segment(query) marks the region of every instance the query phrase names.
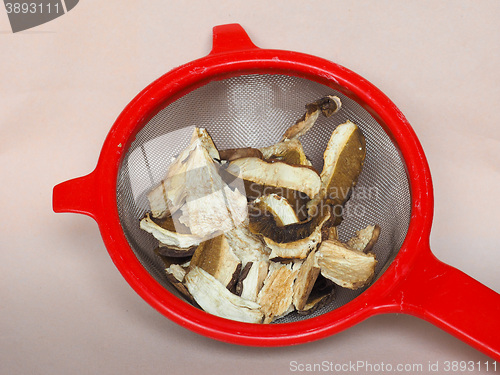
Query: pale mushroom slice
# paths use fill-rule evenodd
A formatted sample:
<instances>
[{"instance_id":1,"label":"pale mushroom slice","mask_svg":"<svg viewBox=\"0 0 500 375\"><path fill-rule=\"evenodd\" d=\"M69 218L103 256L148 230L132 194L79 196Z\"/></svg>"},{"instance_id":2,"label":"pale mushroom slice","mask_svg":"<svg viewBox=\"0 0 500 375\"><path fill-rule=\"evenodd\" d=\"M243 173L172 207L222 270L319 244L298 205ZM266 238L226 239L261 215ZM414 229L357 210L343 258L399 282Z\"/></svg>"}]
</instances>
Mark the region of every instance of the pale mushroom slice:
<instances>
[{"instance_id":1,"label":"pale mushroom slice","mask_svg":"<svg viewBox=\"0 0 500 375\"><path fill-rule=\"evenodd\" d=\"M234 176L251 183L283 189L289 189L305 193L310 198L314 197L319 191L321 183L320 176L312 167L293 165L278 161L276 162L270 162L254 157L235 159L227 165L226 171Z\"/></svg>"},{"instance_id":2,"label":"pale mushroom slice","mask_svg":"<svg viewBox=\"0 0 500 375\"><path fill-rule=\"evenodd\" d=\"M295 211L289 203L287 199L274 193L259 197L254 202L255 205L263 207L267 211L272 214L278 226L283 226L291 224L298 223L299 220Z\"/></svg>"},{"instance_id":3,"label":"pale mushroom slice","mask_svg":"<svg viewBox=\"0 0 500 375\"><path fill-rule=\"evenodd\" d=\"M354 249L367 253L371 251L378 240L380 233L381 229L379 225L370 225L365 228L359 231L357 231L355 236L350 239L347 243L348 246Z\"/></svg>"},{"instance_id":4,"label":"pale mushroom slice","mask_svg":"<svg viewBox=\"0 0 500 375\"><path fill-rule=\"evenodd\" d=\"M322 242L316 253L317 262L321 270L321 274L338 285L350 289L357 289L365 286L369 284L375 275L375 268L377 261L373 253L366 254L361 251L350 248L347 245L335 240L327 240Z\"/></svg>"},{"instance_id":5,"label":"pale mushroom slice","mask_svg":"<svg viewBox=\"0 0 500 375\"><path fill-rule=\"evenodd\" d=\"M194 158L189 158L186 162L189 166L190 162L199 167L190 173L184 182L186 191L187 191L185 204L180 207L182 214L178 220L185 225L194 233L207 239L213 237L216 232L225 232L232 229L244 222L247 218L247 213L246 209L247 199L238 189L232 190L222 179L218 171L219 167L212 159L208 158L206 154L197 154Z\"/></svg>"},{"instance_id":6,"label":"pale mushroom slice","mask_svg":"<svg viewBox=\"0 0 500 375\"><path fill-rule=\"evenodd\" d=\"M220 160L219 154L211 138L205 129L201 128L195 128L192 135L189 146L181 152L177 158L171 164L165 177L158 186L151 190L147 196L149 202L153 217L158 218L167 216L174 212L183 204L188 193L185 188L184 183L186 176L190 172L193 167L195 171L199 166L189 166L186 163L188 159L193 157L192 153L200 154L201 153L205 154L211 159Z\"/></svg>"},{"instance_id":7,"label":"pale mushroom slice","mask_svg":"<svg viewBox=\"0 0 500 375\"><path fill-rule=\"evenodd\" d=\"M341 106L340 98L336 96L327 96L306 105L306 112L299 120L284 133L282 140L297 138L305 134L315 123L320 113L328 117L337 112Z\"/></svg>"},{"instance_id":8,"label":"pale mushroom slice","mask_svg":"<svg viewBox=\"0 0 500 375\"><path fill-rule=\"evenodd\" d=\"M222 234L203 242L199 245L194 253L190 263L190 267L198 267L206 271L214 277L223 285L231 291L237 280L241 269L241 262L231 248L225 236Z\"/></svg>"},{"instance_id":9,"label":"pale mushroom slice","mask_svg":"<svg viewBox=\"0 0 500 375\"><path fill-rule=\"evenodd\" d=\"M224 234L232 250L242 263L242 268L244 268L248 262L268 261L270 252L270 249L266 247L263 241L249 230L247 226L241 225L225 233Z\"/></svg>"},{"instance_id":10,"label":"pale mushroom slice","mask_svg":"<svg viewBox=\"0 0 500 375\"><path fill-rule=\"evenodd\" d=\"M268 272L269 265L269 261L265 260L257 261L248 262L242 270L240 275L235 289L235 293L245 299L256 302L259 293L267 276Z\"/></svg>"},{"instance_id":11,"label":"pale mushroom slice","mask_svg":"<svg viewBox=\"0 0 500 375\"><path fill-rule=\"evenodd\" d=\"M172 252L171 256L181 256L192 255L193 251L193 246L196 246L204 240L203 237L193 234L189 234L179 233L162 227L152 219L148 212L145 217L140 222L140 228L151 234L167 248L171 246L176 250L174 255ZM164 255L168 255L167 253L163 253Z\"/></svg>"},{"instance_id":12,"label":"pale mushroom slice","mask_svg":"<svg viewBox=\"0 0 500 375\"><path fill-rule=\"evenodd\" d=\"M306 259L302 264L297 275L294 285L293 304L297 310L304 310L304 309L314 285L320 272L320 268L317 263L315 254L316 250L312 250L309 254Z\"/></svg>"},{"instance_id":13,"label":"pale mushroom slice","mask_svg":"<svg viewBox=\"0 0 500 375\"><path fill-rule=\"evenodd\" d=\"M321 185L318 194L307 203L309 215L313 216L320 206L324 204L335 206L343 206L350 196L352 189L356 184L359 176L363 167L366 154L366 143L363 135L357 125L349 121L339 125L332 134L324 153L324 165L321 174Z\"/></svg>"},{"instance_id":14,"label":"pale mushroom slice","mask_svg":"<svg viewBox=\"0 0 500 375\"><path fill-rule=\"evenodd\" d=\"M268 275L264 281L264 285L258 294L257 303L261 306L261 310L264 314L263 324L271 323L275 319L282 316L289 311L293 298L293 286L298 270L293 270L293 263L285 264L271 262Z\"/></svg>"},{"instance_id":15,"label":"pale mushroom slice","mask_svg":"<svg viewBox=\"0 0 500 375\"><path fill-rule=\"evenodd\" d=\"M184 278L184 282L188 290L200 307L206 312L220 317L242 322L255 323L261 323L263 319L263 314L258 303L247 300L232 293L210 274L199 267L192 267Z\"/></svg>"},{"instance_id":16,"label":"pale mushroom slice","mask_svg":"<svg viewBox=\"0 0 500 375\"><path fill-rule=\"evenodd\" d=\"M285 162L289 164L292 164L308 166L312 166L312 164L305 154L302 144L298 138L288 139L289 140L282 141L270 146L260 148L263 158L267 160L276 160Z\"/></svg>"}]
</instances>

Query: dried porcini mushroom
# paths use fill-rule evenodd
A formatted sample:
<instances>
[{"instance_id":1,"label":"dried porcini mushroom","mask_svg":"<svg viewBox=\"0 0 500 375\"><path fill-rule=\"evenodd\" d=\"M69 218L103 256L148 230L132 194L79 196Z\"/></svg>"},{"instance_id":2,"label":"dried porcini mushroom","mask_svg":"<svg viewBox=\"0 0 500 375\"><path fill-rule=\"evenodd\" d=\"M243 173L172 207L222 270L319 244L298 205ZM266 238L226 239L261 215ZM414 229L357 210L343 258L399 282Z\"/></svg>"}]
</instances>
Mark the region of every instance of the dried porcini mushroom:
<instances>
[{"instance_id":1,"label":"dried porcini mushroom","mask_svg":"<svg viewBox=\"0 0 500 375\"><path fill-rule=\"evenodd\" d=\"M257 303L261 306L261 310L264 314L264 319L263 323L270 323L275 319L282 316L287 313L292 305L293 293L293 286L298 270L293 270L293 264L287 264L271 263L268 276L264 281L264 285L258 294Z\"/></svg>"},{"instance_id":2,"label":"dried porcini mushroom","mask_svg":"<svg viewBox=\"0 0 500 375\"><path fill-rule=\"evenodd\" d=\"M305 261L302 264L297 275L293 288L294 289L293 302L294 305L297 310L303 310L306 304L313 287L320 272L320 268L316 261L315 254L316 250L312 250L309 254Z\"/></svg>"},{"instance_id":3,"label":"dried porcini mushroom","mask_svg":"<svg viewBox=\"0 0 500 375\"><path fill-rule=\"evenodd\" d=\"M330 216L328 211L322 216L318 216L318 222L314 219L310 222L316 222L317 226L311 226L312 230L310 234L306 237L301 238L288 242L277 242L270 238L264 236L263 238L266 244L271 250L270 259L274 261L281 261L285 262L294 259L305 259L311 250L315 250L322 240L322 225L327 222Z\"/></svg>"},{"instance_id":4,"label":"dried porcini mushroom","mask_svg":"<svg viewBox=\"0 0 500 375\"><path fill-rule=\"evenodd\" d=\"M327 96L312 103L306 105L306 113L291 127L284 133L282 140L297 138L305 134L314 124L319 116L320 112L327 117L329 117L340 109L341 105L340 99L336 96Z\"/></svg>"},{"instance_id":5,"label":"dried porcini mushroom","mask_svg":"<svg viewBox=\"0 0 500 375\"><path fill-rule=\"evenodd\" d=\"M167 174L158 186L151 190L147 196L153 217L158 218L167 216L174 212L184 203L188 193L185 182L195 176L197 169L209 164L214 160L220 160L219 153L212 140L205 129L195 128L192 135L189 146L180 153L180 154L169 167ZM191 162L196 160L198 164Z\"/></svg>"},{"instance_id":6,"label":"dried porcini mushroom","mask_svg":"<svg viewBox=\"0 0 500 375\"><path fill-rule=\"evenodd\" d=\"M309 315L320 309L335 299L335 284L331 281L319 274L303 308L296 311L300 315Z\"/></svg>"},{"instance_id":7,"label":"dried porcini mushroom","mask_svg":"<svg viewBox=\"0 0 500 375\"><path fill-rule=\"evenodd\" d=\"M359 231L346 244L339 241L338 225L342 217L335 215L335 206L346 204L361 171L366 153L364 137L356 125L348 121L335 129L324 153L324 163L321 175L316 171L306 156L300 140L313 126L321 113L328 118L342 106L337 96L327 96L306 105L306 112L297 122L287 129L280 141L270 146L259 148L246 147L219 151L205 129L195 128L189 144L170 165L166 177L148 195L151 211L140 221L140 227L154 236L159 242L156 253L164 261L166 278L186 299L207 312L224 318L251 323L271 323L294 311L301 315L308 315L318 310L334 299L336 284L346 288L355 289L365 286L373 279L376 262L375 255L371 251L380 234L379 225L369 226Z\"/></svg>"},{"instance_id":8,"label":"dried porcini mushroom","mask_svg":"<svg viewBox=\"0 0 500 375\"><path fill-rule=\"evenodd\" d=\"M240 148L228 149L219 151L220 160L225 160L230 161L235 160L241 158L251 157L255 157L263 159L264 157L262 153L259 149L248 147L244 148Z\"/></svg>"},{"instance_id":9,"label":"dried porcini mushroom","mask_svg":"<svg viewBox=\"0 0 500 375\"><path fill-rule=\"evenodd\" d=\"M264 281L268 274L269 262L266 260L261 260L263 261L248 262L243 270L242 270L235 288L235 294L240 296L245 299L252 301L257 301L258 294L263 286Z\"/></svg>"},{"instance_id":10,"label":"dried porcini mushroom","mask_svg":"<svg viewBox=\"0 0 500 375\"><path fill-rule=\"evenodd\" d=\"M252 301L249 301L232 293L210 274L199 267L192 267L186 275L184 281L185 284L190 293L202 309L211 314L221 317L238 321L252 323L261 323L263 319L263 313L261 312L260 305Z\"/></svg>"},{"instance_id":11,"label":"dried porcini mushroom","mask_svg":"<svg viewBox=\"0 0 500 375\"><path fill-rule=\"evenodd\" d=\"M270 213L273 217L276 225L282 227L286 225L297 223L300 222L292 206L288 202L285 198L277 194L273 193L273 194L266 195L256 199L253 203L253 206L257 208L262 208L265 212Z\"/></svg>"},{"instance_id":12,"label":"dried porcini mushroom","mask_svg":"<svg viewBox=\"0 0 500 375\"><path fill-rule=\"evenodd\" d=\"M282 161L291 164L307 166L312 166L312 164L309 160L305 154L302 144L298 138L294 138L284 141L280 142L270 146L264 147L259 149L261 152L265 160L278 161Z\"/></svg>"},{"instance_id":13,"label":"dried porcini mushroom","mask_svg":"<svg viewBox=\"0 0 500 375\"><path fill-rule=\"evenodd\" d=\"M269 208L269 206L262 201L254 201L249 206L248 210L249 224L249 228L252 233L258 234L277 243L289 243L295 241L304 239L310 236L318 227L320 228L330 216L330 209L325 209L321 214L301 222L292 223L285 225L281 224L284 220L276 215L276 211Z\"/></svg>"},{"instance_id":14,"label":"dried porcini mushroom","mask_svg":"<svg viewBox=\"0 0 500 375\"><path fill-rule=\"evenodd\" d=\"M140 221L140 228L150 233L165 246L173 246L177 251L169 256L186 256L190 250L192 256L193 246L196 246L203 241L203 237L193 234L184 234L166 229L157 224L151 217L149 213ZM163 255L169 255L168 253L164 252Z\"/></svg>"},{"instance_id":15,"label":"dried porcini mushroom","mask_svg":"<svg viewBox=\"0 0 500 375\"><path fill-rule=\"evenodd\" d=\"M270 162L254 157L235 159L227 165L226 171L234 176L244 180L266 186L276 187L281 189L284 188L299 191L305 193L311 198L317 194L320 188L321 182L320 176L312 167L293 165L278 161L276 162Z\"/></svg>"},{"instance_id":16,"label":"dried porcini mushroom","mask_svg":"<svg viewBox=\"0 0 500 375\"><path fill-rule=\"evenodd\" d=\"M316 260L321 270L321 274L332 281L339 286L351 289L357 289L368 285L374 277L376 262L375 255L371 253L366 254L361 251L350 248L347 245L335 240L327 240L322 242L316 254Z\"/></svg>"},{"instance_id":17,"label":"dried porcini mushroom","mask_svg":"<svg viewBox=\"0 0 500 375\"><path fill-rule=\"evenodd\" d=\"M235 284L239 275L241 268L241 262L230 247L226 237L222 234L203 242L199 245L193 255L190 263L190 267L198 267L209 273L228 289L231 290Z\"/></svg>"},{"instance_id":18,"label":"dried porcini mushroom","mask_svg":"<svg viewBox=\"0 0 500 375\"><path fill-rule=\"evenodd\" d=\"M307 203L309 215L314 215L318 208L325 204L335 206L343 206L349 198L361 172L364 162L366 154L366 143L363 135L357 125L348 121L337 127L332 134L324 153L324 165L321 174L321 186L317 195Z\"/></svg>"},{"instance_id":19,"label":"dried porcini mushroom","mask_svg":"<svg viewBox=\"0 0 500 375\"><path fill-rule=\"evenodd\" d=\"M381 228L377 225L373 226L374 225L370 225L365 228L359 231L357 231L355 236L350 239L347 243L348 246L354 249L367 253L371 251L376 243L380 235Z\"/></svg>"}]
</instances>

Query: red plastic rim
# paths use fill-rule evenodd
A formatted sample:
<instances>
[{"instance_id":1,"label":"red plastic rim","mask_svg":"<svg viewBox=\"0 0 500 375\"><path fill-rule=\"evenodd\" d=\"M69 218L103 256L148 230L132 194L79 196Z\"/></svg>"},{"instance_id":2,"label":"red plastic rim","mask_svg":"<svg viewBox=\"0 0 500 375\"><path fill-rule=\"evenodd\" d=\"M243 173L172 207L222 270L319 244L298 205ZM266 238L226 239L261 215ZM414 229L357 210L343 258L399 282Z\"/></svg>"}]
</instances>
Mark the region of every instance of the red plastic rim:
<instances>
[{"instance_id":1,"label":"red plastic rim","mask_svg":"<svg viewBox=\"0 0 500 375\"><path fill-rule=\"evenodd\" d=\"M113 261L126 280L140 296L166 317L191 330L209 337L236 344L262 346L276 346L297 344L319 339L344 329L378 312L387 311L394 307L386 305L386 298L411 267L420 246L428 241L432 221L433 203L431 176L422 148L412 128L399 110L380 90L363 78L348 69L319 57L288 51L261 49L254 46L239 25L227 25L214 30L214 50L207 56L174 69L151 84L133 99L117 119L106 139L95 171L91 175L88 189L100 195L98 200L90 205L73 211L88 214L96 219L106 246ZM140 264L124 235L118 215L116 192L118 171L123 157L138 131L157 113L168 104L196 88L215 80L219 80L245 74L281 74L305 78L330 87L343 93L356 101L374 117L389 135L398 149L406 166L412 197L412 215L406 239L396 258L382 276L361 295L346 305L317 317L292 323L261 325L236 322L220 318L206 313L181 300L162 287Z\"/></svg>"}]
</instances>

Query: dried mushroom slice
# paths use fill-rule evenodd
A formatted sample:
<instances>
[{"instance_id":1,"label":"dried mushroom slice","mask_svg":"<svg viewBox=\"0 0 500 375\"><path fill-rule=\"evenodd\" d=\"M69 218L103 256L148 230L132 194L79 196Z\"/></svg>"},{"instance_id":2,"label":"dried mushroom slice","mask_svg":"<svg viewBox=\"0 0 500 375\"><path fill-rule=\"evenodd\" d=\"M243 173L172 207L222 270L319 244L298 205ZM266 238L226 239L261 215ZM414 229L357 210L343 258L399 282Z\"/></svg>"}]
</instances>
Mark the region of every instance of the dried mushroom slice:
<instances>
[{"instance_id":1,"label":"dried mushroom slice","mask_svg":"<svg viewBox=\"0 0 500 375\"><path fill-rule=\"evenodd\" d=\"M285 162L289 164L292 164L308 166L312 166L312 164L305 154L302 144L298 138L295 138L284 141L282 141L273 145L265 147L259 149L262 154L264 159L269 160L276 160Z\"/></svg>"},{"instance_id":2,"label":"dried mushroom slice","mask_svg":"<svg viewBox=\"0 0 500 375\"><path fill-rule=\"evenodd\" d=\"M183 283L189 263L190 258L175 258L160 256L163 261L164 261L165 267L166 278L170 283L187 301L191 303L196 303L192 297L187 289Z\"/></svg>"},{"instance_id":3,"label":"dried mushroom slice","mask_svg":"<svg viewBox=\"0 0 500 375\"><path fill-rule=\"evenodd\" d=\"M269 262L265 260L262 261L248 262L243 270L242 270L237 283L235 293L245 299L256 302L259 293L268 274Z\"/></svg>"},{"instance_id":4,"label":"dried mushroom slice","mask_svg":"<svg viewBox=\"0 0 500 375\"><path fill-rule=\"evenodd\" d=\"M250 230L245 226L239 226L230 231L229 231L224 234L231 248L237 257L241 260L243 269L248 262L268 261L270 249L268 249L260 238L256 235L250 232Z\"/></svg>"},{"instance_id":5,"label":"dried mushroom slice","mask_svg":"<svg viewBox=\"0 0 500 375\"><path fill-rule=\"evenodd\" d=\"M366 254L361 251L355 250L340 242L335 240L327 240L322 242L316 254L317 263L320 267L322 275L342 287L353 289L357 289L365 286L369 284L373 278L375 273L375 267L377 262L373 253Z\"/></svg>"},{"instance_id":6,"label":"dried mushroom slice","mask_svg":"<svg viewBox=\"0 0 500 375\"><path fill-rule=\"evenodd\" d=\"M335 284L331 281L319 274L303 308L296 311L300 315L309 315L315 312L325 306L329 303L335 299Z\"/></svg>"},{"instance_id":7,"label":"dried mushroom slice","mask_svg":"<svg viewBox=\"0 0 500 375\"><path fill-rule=\"evenodd\" d=\"M370 252L376 243L380 235L381 228L377 225L374 226L370 225L365 228L359 231L357 231L355 236L350 239L347 243L348 246L352 248L366 253Z\"/></svg>"},{"instance_id":8,"label":"dried mushroom slice","mask_svg":"<svg viewBox=\"0 0 500 375\"><path fill-rule=\"evenodd\" d=\"M182 267L187 268L189 265L191 259L191 255L187 255L182 257L173 257L166 255L162 254L160 247L159 247L154 250L155 254L159 256L159 257L163 262L165 268L169 267L173 264L179 265Z\"/></svg>"},{"instance_id":9,"label":"dried mushroom slice","mask_svg":"<svg viewBox=\"0 0 500 375\"><path fill-rule=\"evenodd\" d=\"M267 237L263 237L266 244L271 250L270 259L274 261L285 261L295 259L304 259L308 256L309 252L317 248L317 246L322 242L322 225L329 220L330 214L326 212L314 229L310 235L304 238L289 242L281 243L276 242Z\"/></svg>"},{"instance_id":10,"label":"dried mushroom slice","mask_svg":"<svg viewBox=\"0 0 500 375\"><path fill-rule=\"evenodd\" d=\"M298 270L293 270L293 264L270 263L269 272L264 282L264 285L258 294L257 303L261 305L261 310L264 314L264 319L263 323L270 323L278 317L282 316L289 311L293 297L293 286Z\"/></svg>"},{"instance_id":11,"label":"dried mushroom slice","mask_svg":"<svg viewBox=\"0 0 500 375\"><path fill-rule=\"evenodd\" d=\"M200 167L185 180L185 188L187 192L186 201L184 205L180 207L182 214L178 220L188 227L194 233L207 239L213 236L218 232L224 232L230 230L239 225L246 220L247 216L246 207L247 201L245 196L238 189L233 190L224 182L218 172L219 167L210 159L206 159L200 164L195 160L192 161ZM201 167L205 161L205 166Z\"/></svg>"},{"instance_id":12,"label":"dried mushroom slice","mask_svg":"<svg viewBox=\"0 0 500 375\"><path fill-rule=\"evenodd\" d=\"M267 210L267 206L260 202L254 203L249 206L249 228L253 233L261 235L266 245L271 251L269 258L274 261L286 261L294 259L305 259L311 250L315 249L322 240L322 228L325 223L329 221L330 215L330 211L326 210L320 215L303 222L294 223L282 226L278 225L276 217L272 213Z\"/></svg>"},{"instance_id":13,"label":"dried mushroom slice","mask_svg":"<svg viewBox=\"0 0 500 375\"><path fill-rule=\"evenodd\" d=\"M210 274L199 267L192 267L185 277L184 281L185 285L192 296L202 309L208 313L224 318L230 319L242 322L255 323L261 323L263 319L263 314L258 303L244 299L232 293Z\"/></svg>"},{"instance_id":14,"label":"dried mushroom slice","mask_svg":"<svg viewBox=\"0 0 500 375\"><path fill-rule=\"evenodd\" d=\"M272 214L277 225L281 227L287 225L296 223L300 222L295 211L292 206L288 203L287 199L278 195L274 193L273 194L269 194L256 199L254 202L254 206L258 208L260 207L264 210Z\"/></svg>"},{"instance_id":15,"label":"dried mushroom slice","mask_svg":"<svg viewBox=\"0 0 500 375\"><path fill-rule=\"evenodd\" d=\"M270 162L254 157L248 157L234 160L228 164L226 171L234 176L249 182L256 183L263 186L268 186L283 189L290 189L305 193L310 198L314 197L319 191L321 183L320 176L312 167L293 165L278 161L276 162Z\"/></svg>"},{"instance_id":16,"label":"dried mushroom slice","mask_svg":"<svg viewBox=\"0 0 500 375\"><path fill-rule=\"evenodd\" d=\"M340 99L336 96L326 96L312 103L306 105L306 113L292 126L284 133L282 140L297 138L305 134L315 123L321 111L326 117L329 117L340 109L341 105Z\"/></svg>"},{"instance_id":17,"label":"dried mushroom slice","mask_svg":"<svg viewBox=\"0 0 500 375\"><path fill-rule=\"evenodd\" d=\"M274 215L275 211L270 212L267 205L260 202L252 202L248 207L248 212L249 222L248 227L252 233L260 235L277 243L289 243L309 237L318 227L322 227L325 222L330 218L330 209L327 207L319 214L304 221L283 225L278 224L282 220Z\"/></svg>"},{"instance_id":18,"label":"dried mushroom slice","mask_svg":"<svg viewBox=\"0 0 500 375\"><path fill-rule=\"evenodd\" d=\"M177 256L185 256L190 255L189 252L193 253L193 246L196 246L203 241L203 238L197 235L191 234L184 234L169 230L164 228L159 225L151 218L149 212L140 222L140 228L150 233L163 244L167 250L171 245L176 251L172 251L171 253L163 252L164 255Z\"/></svg>"},{"instance_id":19,"label":"dried mushroom slice","mask_svg":"<svg viewBox=\"0 0 500 375\"><path fill-rule=\"evenodd\" d=\"M222 234L203 242L199 245L194 253L190 263L190 267L198 267L204 270L214 277L223 285L228 289L231 290L235 284L241 269L241 262L230 247L226 237Z\"/></svg>"},{"instance_id":20,"label":"dried mushroom slice","mask_svg":"<svg viewBox=\"0 0 500 375\"><path fill-rule=\"evenodd\" d=\"M195 127L189 146L181 152L181 153L170 166L166 176L158 186L150 191L147 196L149 201L153 217L158 218L167 216L176 211L184 202L188 193L185 188L184 184L186 177L191 175L192 169L196 170L199 166L187 163L188 159L193 158L193 154L203 154L212 159L220 159L219 154L211 138L205 129Z\"/></svg>"},{"instance_id":21,"label":"dried mushroom slice","mask_svg":"<svg viewBox=\"0 0 500 375\"><path fill-rule=\"evenodd\" d=\"M317 264L315 254L315 250L311 251L306 259L301 266L297 275L293 288L294 292L293 297L293 304L297 310L303 310L306 304L313 287L320 272L320 268Z\"/></svg>"},{"instance_id":22,"label":"dried mushroom slice","mask_svg":"<svg viewBox=\"0 0 500 375\"><path fill-rule=\"evenodd\" d=\"M223 160L232 161L240 158L251 157L255 157L263 159L263 154L259 149L248 147L244 148L236 148L219 151L220 159Z\"/></svg>"},{"instance_id":23,"label":"dried mushroom slice","mask_svg":"<svg viewBox=\"0 0 500 375\"><path fill-rule=\"evenodd\" d=\"M321 186L317 195L307 203L309 215L313 216L319 207L323 204L335 206L344 205L350 196L352 189L356 184L364 163L366 152L365 139L357 125L349 121L339 125L332 134L324 153L324 165L321 174Z\"/></svg>"}]
</instances>

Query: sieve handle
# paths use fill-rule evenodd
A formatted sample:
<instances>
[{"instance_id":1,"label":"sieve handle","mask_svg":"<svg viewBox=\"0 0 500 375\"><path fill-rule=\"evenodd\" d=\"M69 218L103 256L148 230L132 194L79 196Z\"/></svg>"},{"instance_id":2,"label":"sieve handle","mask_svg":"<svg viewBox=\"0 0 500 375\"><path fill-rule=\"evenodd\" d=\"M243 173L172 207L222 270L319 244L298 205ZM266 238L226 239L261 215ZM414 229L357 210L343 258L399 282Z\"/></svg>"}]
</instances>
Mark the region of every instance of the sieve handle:
<instances>
[{"instance_id":1,"label":"sieve handle","mask_svg":"<svg viewBox=\"0 0 500 375\"><path fill-rule=\"evenodd\" d=\"M234 23L235 24L230 24L215 26L213 29L213 46L210 55L222 53L246 50L259 49L251 40L246 32L241 25Z\"/></svg>"},{"instance_id":2,"label":"sieve handle","mask_svg":"<svg viewBox=\"0 0 500 375\"><path fill-rule=\"evenodd\" d=\"M90 174L63 182L55 186L53 190L53 210L57 213L67 212L85 214L97 220L100 205L99 204L100 194L96 184L95 171Z\"/></svg>"},{"instance_id":3,"label":"sieve handle","mask_svg":"<svg viewBox=\"0 0 500 375\"><path fill-rule=\"evenodd\" d=\"M495 359L500 361L500 295L471 277L459 270L438 260L432 253L428 245L423 249L419 249L418 259L399 289L393 296L387 307L390 312L401 312L416 316L428 321Z\"/></svg>"}]
</instances>

